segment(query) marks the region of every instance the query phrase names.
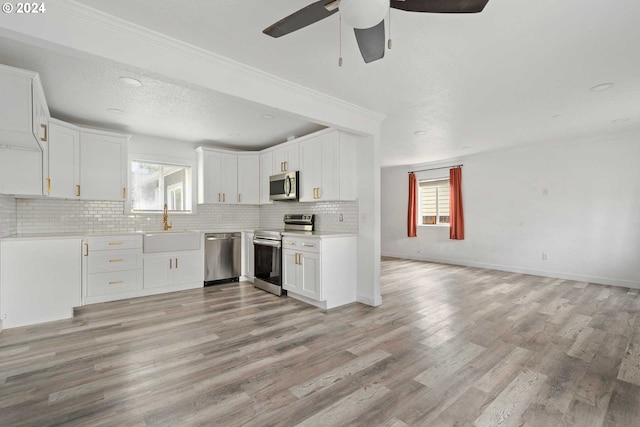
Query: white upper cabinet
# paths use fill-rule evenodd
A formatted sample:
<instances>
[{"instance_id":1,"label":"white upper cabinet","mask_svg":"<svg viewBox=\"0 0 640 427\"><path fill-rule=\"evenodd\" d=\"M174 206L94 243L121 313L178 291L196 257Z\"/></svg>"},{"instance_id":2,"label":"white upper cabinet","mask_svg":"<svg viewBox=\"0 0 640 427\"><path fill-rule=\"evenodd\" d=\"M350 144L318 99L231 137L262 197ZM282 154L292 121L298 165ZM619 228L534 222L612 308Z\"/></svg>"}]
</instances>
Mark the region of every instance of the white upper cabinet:
<instances>
[{"instance_id":1,"label":"white upper cabinet","mask_svg":"<svg viewBox=\"0 0 640 427\"><path fill-rule=\"evenodd\" d=\"M129 136L107 132L86 130L82 129L80 133L80 189L79 194L81 199L92 200L121 201L125 200L127 196L127 143Z\"/></svg>"},{"instance_id":2,"label":"white upper cabinet","mask_svg":"<svg viewBox=\"0 0 640 427\"><path fill-rule=\"evenodd\" d=\"M238 155L219 150L211 149L204 147L200 147L196 149L198 156L198 204L238 204Z\"/></svg>"},{"instance_id":3,"label":"white upper cabinet","mask_svg":"<svg viewBox=\"0 0 640 427\"><path fill-rule=\"evenodd\" d=\"M13 148L40 151L47 140L47 125L49 114L41 84L37 73L6 66L0 65L0 116L0 145Z\"/></svg>"},{"instance_id":4,"label":"white upper cabinet","mask_svg":"<svg viewBox=\"0 0 640 427\"><path fill-rule=\"evenodd\" d=\"M260 204L268 204L273 203L270 199L270 181L269 179L272 174L273 162L273 151L265 151L260 153L260 175L259 179L260 195Z\"/></svg>"},{"instance_id":5,"label":"white upper cabinet","mask_svg":"<svg viewBox=\"0 0 640 427\"><path fill-rule=\"evenodd\" d=\"M49 114L44 95L37 73L6 66L0 64L0 193L26 196L37 195L42 195L43 161L42 149L47 141L47 123Z\"/></svg>"},{"instance_id":6,"label":"white upper cabinet","mask_svg":"<svg viewBox=\"0 0 640 427\"><path fill-rule=\"evenodd\" d=\"M260 203L260 155L256 153L249 154L238 154L237 158L238 174L238 181L237 202L240 204L250 204L254 205Z\"/></svg>"},{"instance_id":7,"label":"white upper cabinet","mask_svg":"<svg viewBox=\"0 0 640 427\"><path fill-rule=\"evenodd\" d=\"M300 201L343 200L355 200L355 143L353 138L349 135L336 130L332 130L300 141L301 160L300 181Z\"/></svg>"},{"instance_id":8,"label":"white upper cabinet","mask_svg":"<svg viewBox=\"0 0 640 427\"><path fill-rule=\"evenodd\" d=\"M44 153L43 165L44 179L43 194L47 195L51 197L72 199L80 197L80 133L79 128L54 119L49 120L48 137L48 143Z\"/></svg>"},{"instance_id":9,"label":"white upper cabinet","mask_svg":"<svg viewBox=\"0 0 640 427\"><path fill-rule=\"evenodd\" d=\"M273 164L272 175L276 175L280 173L297 171L300 169L299 150L299 143L295 142L288 142L280 145L273 149Z\"/></svg>"}]
</instances>

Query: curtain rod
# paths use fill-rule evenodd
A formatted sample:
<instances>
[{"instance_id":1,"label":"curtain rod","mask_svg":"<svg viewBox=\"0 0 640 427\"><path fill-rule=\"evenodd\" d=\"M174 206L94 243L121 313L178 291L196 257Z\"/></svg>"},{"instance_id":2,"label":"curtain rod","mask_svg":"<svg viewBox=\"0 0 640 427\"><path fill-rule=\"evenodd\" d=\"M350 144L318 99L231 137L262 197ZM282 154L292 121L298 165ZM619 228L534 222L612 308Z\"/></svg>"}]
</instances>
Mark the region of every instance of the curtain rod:
<instances>
[{"instance_id":1,"label":"curtain rod","mask_svg":"<svg viewBox=\"0 0 640 427\"><path fill-rule=\"evenodd\" d=\"M435 168L419 170L415 171L408 172L409 174L417 172L423 172L435 170L444 169L450 169L454 168L463 167L463 164L458 164L460 165L456 165L444 167Z\"/></svg>"}]
</instances>

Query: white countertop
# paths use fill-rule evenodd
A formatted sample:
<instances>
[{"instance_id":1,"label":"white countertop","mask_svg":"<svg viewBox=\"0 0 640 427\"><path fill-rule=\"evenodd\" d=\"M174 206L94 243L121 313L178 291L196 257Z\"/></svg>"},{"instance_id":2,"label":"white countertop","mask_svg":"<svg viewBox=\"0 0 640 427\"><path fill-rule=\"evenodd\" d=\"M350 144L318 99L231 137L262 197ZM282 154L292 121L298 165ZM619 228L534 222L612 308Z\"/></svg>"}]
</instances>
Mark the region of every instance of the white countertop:
<instances>
[{"instance_id":1,"label":"white countertop","mask_svg":"<svg viewBox=\"0 0 640 427\"><path fill-rule=\"evenodd\" d=\"M162 233L164 230L149 230L145 231L121 232L98 232L76 233L23 233L1 237L0 241L38 240L76 239L82 239L88 237L123 235L141 235L145 233ZM302 236L314 238L357 237L356 233L348 233L321 231L306 232L304 231L283 231L282 236ZM189 231L204 233L223 233L244 232L253 233L254 229L207 229L205 230L169 230L174 232Z\"/></svg>"}]
</instances>

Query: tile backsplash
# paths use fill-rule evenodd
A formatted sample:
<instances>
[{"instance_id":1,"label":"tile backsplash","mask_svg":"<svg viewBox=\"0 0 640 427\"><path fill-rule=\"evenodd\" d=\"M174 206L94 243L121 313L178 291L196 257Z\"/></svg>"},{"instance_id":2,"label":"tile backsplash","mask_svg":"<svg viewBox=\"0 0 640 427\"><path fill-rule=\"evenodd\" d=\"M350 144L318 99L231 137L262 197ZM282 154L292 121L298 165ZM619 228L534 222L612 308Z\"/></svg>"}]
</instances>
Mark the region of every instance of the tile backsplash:
<instances>
[{"instance_id":1,"label":"tile backsplash","mask_svg":"<svg viewBox=\"0 0 640 427\"><path fill-rule=\"evenodd\" d=\"M17 230L19 234L40 233L64 233L71 232L86 233L148 231L157 231L162 229L162 214L124 214L124 202L83 201L43 199L17 199ZM252 205L198 205L196 215L169 213L169 220L175 229L219 230L238 229L253 229L259 222L259 207Z\"/></svg>"},{"instance_id":2,"label":"tile backsplash","mask_svg":"<svg viewBox=\"0 0 640 427\"><path fill-rule=\"evenodd\" d=\"M283 228L283 216L288 213L293 214L315 214L315 229L318 231L324 231L358 233L358 206L356 201L350 202L339 201L335 202L296 203L290 202L278 202L271 205L264 205L260 206L260 228ZM339 220L342 215L342 221Z\"/></svg>"},{"instance_id":3,"label":"tile backsplash","mask_svg":"<svg viewBox=\"0 0 640 427\"><path fill-rule=\"evenodd\" d=\"M46 199L15 199L5 196L0 196L0 235L22 234L75 233L104 233L160 230L162 226L161 214L125 214L123 202L85 201ZM318 202L316 203L276 203L262 206L252 205L197 205L197 214L170 214L169 219L175 229L222 230L238 230L260 228L282 228L284 213L308 213L316 215L316 231L357 232L357 202Z\"/></svg>"},{"instance_id":4,"label":"tile backsplash","mask_svg":"<svg viewBox=\"0 0 640 427\"><path fill-rule=\"evenodd\" d=\"M10 236L17 233L17 205L15 197L0 195L0 237Z\"/></svg>"}]
</instances>

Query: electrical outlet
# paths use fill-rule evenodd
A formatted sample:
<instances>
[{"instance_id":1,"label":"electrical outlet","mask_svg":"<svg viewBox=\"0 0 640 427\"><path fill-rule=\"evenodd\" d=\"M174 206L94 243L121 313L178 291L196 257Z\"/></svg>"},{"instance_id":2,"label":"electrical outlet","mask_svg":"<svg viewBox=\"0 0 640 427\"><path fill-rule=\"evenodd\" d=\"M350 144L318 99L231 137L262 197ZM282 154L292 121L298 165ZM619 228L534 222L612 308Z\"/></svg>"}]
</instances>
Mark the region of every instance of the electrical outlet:
<instances>
[{"instance_id":1,"label":"electrical outlet","mask_svg":"<svg viewBox=\"0 0 640 427\"><path fill-rule=\"evenodd\" d=\"M338 217L339 222L343 222L344 218L343 220L343 214L339 214L339 219Z\"/></svg>"},{"instance_id":2,"label":"electrical outlet","mask_svg":"<svg viewBox=\"0 0 640 427\"><path fill-rule=\"evenodd\" d=\"M542 252L542 259L543 261L547 261L549 259L548 254L547 252Z\"/></svg>"}]
</instances>

